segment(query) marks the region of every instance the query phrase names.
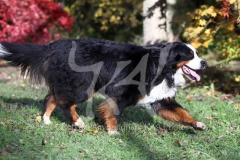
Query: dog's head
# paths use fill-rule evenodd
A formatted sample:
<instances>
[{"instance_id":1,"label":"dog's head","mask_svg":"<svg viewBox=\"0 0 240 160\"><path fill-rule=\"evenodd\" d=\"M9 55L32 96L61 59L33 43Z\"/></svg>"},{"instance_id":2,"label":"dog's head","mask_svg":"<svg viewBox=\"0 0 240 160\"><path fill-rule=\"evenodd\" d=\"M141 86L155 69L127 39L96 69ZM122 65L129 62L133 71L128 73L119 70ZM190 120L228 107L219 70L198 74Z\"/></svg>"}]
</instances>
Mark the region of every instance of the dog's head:
<instances>
[{"instance_id":1,"label":"dog's head","mask_svg":"<svg viewBox=\"0 0 240 160\"><path fill-rule=\"evenodd\" d=\"M183 43L176 43L172 48L170 51L170 59L168 60L172 61L173 67L175 67L177 73L180 73L184 75L191 80L195 80L198 81L200 80L200 76L196 73L196 71L201 70L205 68L207 64L206 61L198 57L197 51L192 45Z\"/></svg>"}]
</instances>

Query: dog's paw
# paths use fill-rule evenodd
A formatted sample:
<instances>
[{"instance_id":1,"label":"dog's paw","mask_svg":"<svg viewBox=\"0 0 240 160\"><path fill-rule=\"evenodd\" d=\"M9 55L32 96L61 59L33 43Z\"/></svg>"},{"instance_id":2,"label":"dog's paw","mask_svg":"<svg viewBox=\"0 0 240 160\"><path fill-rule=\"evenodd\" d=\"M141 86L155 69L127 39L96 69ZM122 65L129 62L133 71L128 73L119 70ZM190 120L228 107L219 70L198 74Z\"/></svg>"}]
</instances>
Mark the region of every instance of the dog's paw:
<instances>
[{"instance_id":1,"label":"dog's paw","mask_svg":"<svg viewBox=\"0 0 240 160\"><path fill-rule=\"evenodd\" d=\"M48 125L52 124L51 119L50 121L50 117L49 117L44 114L42 118L43 119L43 123L46 125Z\"/></svg>"},{"instance_id":2,"label":"dog's paw","mask_svg":"<svg viewBox=\"0 0 240 160\"><path fill-rule=\"evenodd\" d=\"M108 133L110 136L119 135L120 133L116 130L109 130Z\"/></svg>"},{"instance_id":3,"label":"dog's paw","mask_svg":"<svg viewBox=\"0 0 240 160\"><path fill-rule=\"evenodd\" d=\"M85 124L81 118L79 117L75 123L73 125L76 127L80 128L84 128L85 126Z\"/></svg>"},{"instance_id":4,"label":"dog's paw","mask_svg":"<svg viewBox=\"0 0 240 160\"><path fill-rule=\"evenodd\" d=\"M193 128L197 130L202 130L203 131L207 129L206 125L205 124L201 122L197 122L194 126L193 124Z\"/></svg>"}]
</instances>

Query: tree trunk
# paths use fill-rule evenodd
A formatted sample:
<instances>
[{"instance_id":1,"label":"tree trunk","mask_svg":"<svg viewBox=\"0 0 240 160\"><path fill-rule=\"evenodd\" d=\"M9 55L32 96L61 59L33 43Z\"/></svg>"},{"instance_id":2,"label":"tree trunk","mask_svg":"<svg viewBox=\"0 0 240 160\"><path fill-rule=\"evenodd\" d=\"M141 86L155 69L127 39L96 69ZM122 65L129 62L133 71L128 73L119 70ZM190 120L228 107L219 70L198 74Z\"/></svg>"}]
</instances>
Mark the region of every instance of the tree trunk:
<instances>
[{"instance_id":1,"label":"tree trunk","mask_svg":"<svg viewBox=\"0 0 240 160\"><path fill-rule=\"evenodd\" d=\"M174 11L173 5L176 3L176 0L144 0L143 5L143 14L145 18L143 22L143 45L153 44L158 42L167 41L173 41L174 37L171 26L171 22L173 17Z\"/></svg>"}]
</instances>

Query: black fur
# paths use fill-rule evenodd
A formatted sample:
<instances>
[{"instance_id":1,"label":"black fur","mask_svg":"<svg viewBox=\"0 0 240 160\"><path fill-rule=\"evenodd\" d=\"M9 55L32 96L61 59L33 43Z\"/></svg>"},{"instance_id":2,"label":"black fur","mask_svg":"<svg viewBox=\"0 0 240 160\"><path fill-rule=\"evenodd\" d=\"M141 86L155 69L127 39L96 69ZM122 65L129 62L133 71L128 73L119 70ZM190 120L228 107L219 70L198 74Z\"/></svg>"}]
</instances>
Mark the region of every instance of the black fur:
<instances>
[{"instance_id":1,"label":"black fur","mask_svg":"<svg viewBox=\"0 0 240 160\"><path fill-rule=\"evenodd\" d=\"M152 87L161 83L166 78L170 87L174 82L172 75L176 73L176 66L179 62L193 59L193 57L189 57L190 49L184 44L180 42L156 44L145 47L128 44L121 44L110 41L97 39L80 39L75 41L77 46L76 51L75 61L78 66L87 66L95 64L99 62L103 62L103 65L96 83L91 92L97 92L109 82L115 72L116 68L118 62L128 61L132 62L125 66L113 81L106 88L104 94L117 99L120 112L122 112L126 106L133 105L137 103L139 99L143 96L139 90L139 86L134 84L115 86L130 74L136 67L144 56L148 54L145 82L145 86L140 87L146 87L146 94L149 94ZM13 65L21 67L23 74L28 73L31 79L33 79L39 83L43 78L49 87L49 92L54 94L56 98L61 100L68 107L74 104L83 102L87 100L89 96L87 90L92 82L93 76L93 72L75 72L69 65L68 59L73 40L59 40L47 45L31 44L16 44L4 42L0 44L11 54L0 57L5 60L10 61ZM160 75L156 79L151 87L152 82L156 76L159 65L160 58L163 48L170 46L167 61ZM138 74L132 79L139 82L142 75Z\"/></svg>"}]
</instances>

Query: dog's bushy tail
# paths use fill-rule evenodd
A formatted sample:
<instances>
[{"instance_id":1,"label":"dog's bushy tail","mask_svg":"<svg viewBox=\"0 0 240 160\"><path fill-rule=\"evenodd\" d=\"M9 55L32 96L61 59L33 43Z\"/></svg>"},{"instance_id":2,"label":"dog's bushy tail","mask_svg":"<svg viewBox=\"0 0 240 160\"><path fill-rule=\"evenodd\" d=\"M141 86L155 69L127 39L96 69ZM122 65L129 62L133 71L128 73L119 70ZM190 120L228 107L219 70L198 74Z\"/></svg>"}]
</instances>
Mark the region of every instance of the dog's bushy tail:
<instances>
[{"instance_id":1,"label":"dog's bushy tail","mask_svg":"<svg viewBox=\"0 0 240 160\"><path fill-rule=\"evenodd\" d=\"M13 65L21 68L21 74L24 75L29 75L31 80L38 83L41 83L45 73L44 63L45 63L47 51L47 45L43 45L31 43L22 44L18 44L6 42L1 42L0 45L0 58L4 60L8 61Z\"/></svg>"}]
</instances>

